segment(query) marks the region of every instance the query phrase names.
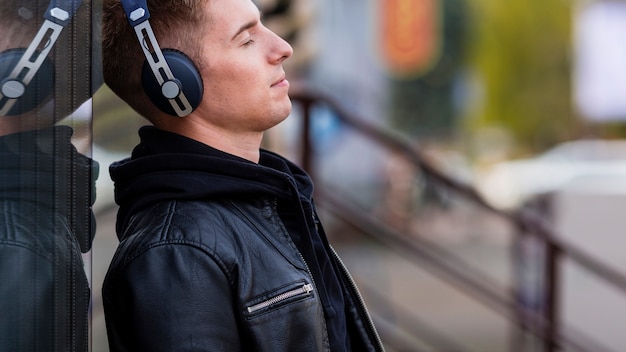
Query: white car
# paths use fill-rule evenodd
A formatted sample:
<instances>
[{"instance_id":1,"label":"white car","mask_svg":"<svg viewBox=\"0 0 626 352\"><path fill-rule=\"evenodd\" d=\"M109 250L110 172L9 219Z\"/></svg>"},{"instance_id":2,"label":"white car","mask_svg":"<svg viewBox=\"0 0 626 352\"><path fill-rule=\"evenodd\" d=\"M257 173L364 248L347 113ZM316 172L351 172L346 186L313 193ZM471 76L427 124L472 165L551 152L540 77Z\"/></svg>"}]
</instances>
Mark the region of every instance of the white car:
<instances>
[{"instance_id":1,"label":"white car","mask_svg":"<svg viewBox=\"0 0 626 352\"><path fill-rule=\"evenodd\" d=\"M567 187L601 187L603 183L611 181L611 185L622 182L626 188L626 140L577 140L561 144L533 158L514 160L500 163L495 165L477 178L476 183L477 190L489 203L498 208L511 210L520 207L526 202L540 195L549 194L563 189Z\"/></svg>"}]
</instances>

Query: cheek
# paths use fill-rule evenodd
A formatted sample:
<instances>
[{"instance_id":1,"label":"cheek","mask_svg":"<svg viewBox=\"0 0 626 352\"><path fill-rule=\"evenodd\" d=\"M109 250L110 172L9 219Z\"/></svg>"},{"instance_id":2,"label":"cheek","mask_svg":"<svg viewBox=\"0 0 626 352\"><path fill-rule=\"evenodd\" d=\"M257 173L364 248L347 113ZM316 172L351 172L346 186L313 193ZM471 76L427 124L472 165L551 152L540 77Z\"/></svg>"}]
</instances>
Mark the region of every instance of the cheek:
<instances>
[{"instance_id":1,"label":"cheek","mask_svg":"<svg viewBox=\"0 0 626 352\"><path fill-rule=\"evenodd\" d=\"M215 75L212 81L211 79L206 80L208 84L214 86L218 91L222 98L227 100L233 98L237 99L238 97L245 96L252 97L261 94L264 88L260 76L260 72L231 66L227 69L221 71L219 75Z\"/></svg>"}]
</instances>

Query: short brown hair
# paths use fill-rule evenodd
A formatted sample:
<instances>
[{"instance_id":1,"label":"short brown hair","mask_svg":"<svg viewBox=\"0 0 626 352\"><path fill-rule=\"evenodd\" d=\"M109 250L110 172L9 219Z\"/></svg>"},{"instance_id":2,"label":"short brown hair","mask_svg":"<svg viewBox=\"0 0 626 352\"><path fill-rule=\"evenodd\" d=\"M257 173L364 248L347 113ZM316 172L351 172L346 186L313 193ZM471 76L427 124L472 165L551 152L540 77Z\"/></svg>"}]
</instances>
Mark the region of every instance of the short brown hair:
<instances>
[{"instance_id":1,"label":"short brown hair","mask_svg":"<svg viewBox=\"0 0 626 352\"><path fill-rule=\"evenodd\" d=\"M26 47L34 37L43 20L43 15L48 5L49 1L36 1L28 2L28 6L24 6L24 1L14 0L2 0L0 3L0 26L3 34L0 38L0 52L17 47Z\"/></svg>"},{"instance_id":2,"label":"short brown hair","mask_svg":"<svg viewBox=\"0 0 626 352\"><path fill-rule=\"evenodd\" d=\"M134 30L130 25L127 20L120 0L105 0L103 12L102 46L103 54L103 72L104 80L111 89L115 93L141 115L152 121L153 117L158 111L145 94L141 84L141 69L145 60ZM184 52L194 63L199 70L203 65L200 41L204 33L202 28L206 28L207 21L205 8L208 0L147 0L150 13L150 23L161 48L172 48Z\"/></svg>"}]
</instances>

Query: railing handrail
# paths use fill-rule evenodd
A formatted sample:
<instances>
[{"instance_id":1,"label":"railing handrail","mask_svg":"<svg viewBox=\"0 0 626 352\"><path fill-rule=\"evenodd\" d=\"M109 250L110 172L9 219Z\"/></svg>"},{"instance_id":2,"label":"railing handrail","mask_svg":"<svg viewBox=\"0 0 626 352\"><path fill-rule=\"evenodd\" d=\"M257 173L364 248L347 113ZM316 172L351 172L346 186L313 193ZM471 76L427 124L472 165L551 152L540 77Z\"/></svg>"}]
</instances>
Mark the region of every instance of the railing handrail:
<instances>
[{"instance_id":1,"label":"railing handrail","mask_svg":"<svg viewBox=\"0 0 626 352\"><path fill-rule=\"evenodd\" d=\"M446 175L428 162L426 158L401 136L369 123L343 108L336 100L321 92L310 88L301 87L292 90L290 94L291 98L306 103L320 102L326 104L334 111L341 122L368 136L384 145L402 153L432 179L441 184L463 195L485 209L509 221L530 234L538 236L550 244L554 245L559 252L567 256L585 268L609 282L626 294L626 276L563 239L544 218L532 210L526 209L519 211L507 211L494 207L484 200L482 196L472 187L462 183ZM304 165L304 169L312 169L310 165Z\"/></svg>"},{"instance_id":2,"label":"railing handrail","mask_svg":"<svg viewBox=\"0 0 626 352\"><path fill-rule=\"evenodd\" d=\"M551 341L556 349L566 349L573 352L591 351L596 352L608 352L609 350L588 338L581 337L579 333L569 334L562 334L555 332L551 335L548 328L550 323L541 313L525 307L515 301L510 292L506 295L502 294L495 288L499 286L494 280L467 266L460 260L433 243L422 238L416 237L408 238L397 231L370 217L362 215L362 210L348 203L338 189L319 190L318 195L322 205L333 210L336 216L357 229L370 238L375 240L411 261L416 263L450 285L457 287L493 311L513 321L515 325L526 330L543 339ZM461 349L451 349L456 352Z\"/></svg>"},{"instance_id":3,"label":"railing handrail","mask_svg":"<svg viewBox=\"0 0 626 352\"><path fill-rule=\"evenodd\" d=\"M290 94L291 98L303 104L304 110L302 166L313 175L311 156L312 143L309 130L310 108L313 104L322 103L334 111L337 118L344 124L388 148L402 154L432 180L459 194L484 209L503 218L520 231L515 236L534 236L543 242L546 247L545 281L547 286L546 291L544 317L539 323L543 331L538 335L544 338L546 351L553 351L559 347L559 340L566 338L558 332L559 322L557 311L557 297L559 293L558 261L563 255L626 294L626 276L562 238L548 221L536 212L528 208L517 211L507 211L494 207L484 200L472 186L461 182L445 174L435 167L404 137L381 127L373 125L345 108L335 99L317 90L304 86L299 86L292 89ZM517 322L521 324L526 324L522 321ZM519 319L527 319L527 316ZM524 311L519 314L525 315Z\"/></svg>"}]
</instances>

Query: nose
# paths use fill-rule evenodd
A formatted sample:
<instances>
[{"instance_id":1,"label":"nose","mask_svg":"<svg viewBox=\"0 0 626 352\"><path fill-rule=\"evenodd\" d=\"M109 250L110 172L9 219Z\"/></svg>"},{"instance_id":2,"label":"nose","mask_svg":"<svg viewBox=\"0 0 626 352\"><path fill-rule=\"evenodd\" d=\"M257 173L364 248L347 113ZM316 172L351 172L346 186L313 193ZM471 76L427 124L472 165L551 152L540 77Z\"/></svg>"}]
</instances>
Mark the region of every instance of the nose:
<instances>
[{"instance_id":1,"label":"nose","mask_svg":"<svg viewBox=\"0 0 626 352\"><path fill-rule=\"evenodd\" d=\"M276 64L280 64L293 55L293 49L289 43L273 32L269 31L272 35L273 42L271 58L270 59L272 63Z\"/></svg>"}]
</instances>

